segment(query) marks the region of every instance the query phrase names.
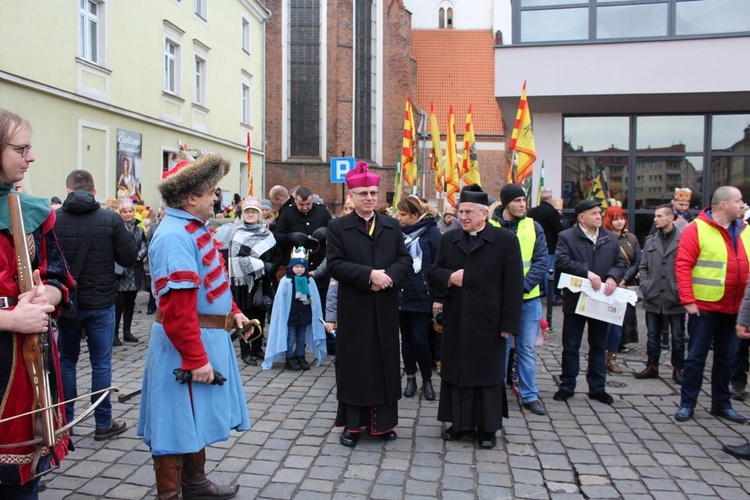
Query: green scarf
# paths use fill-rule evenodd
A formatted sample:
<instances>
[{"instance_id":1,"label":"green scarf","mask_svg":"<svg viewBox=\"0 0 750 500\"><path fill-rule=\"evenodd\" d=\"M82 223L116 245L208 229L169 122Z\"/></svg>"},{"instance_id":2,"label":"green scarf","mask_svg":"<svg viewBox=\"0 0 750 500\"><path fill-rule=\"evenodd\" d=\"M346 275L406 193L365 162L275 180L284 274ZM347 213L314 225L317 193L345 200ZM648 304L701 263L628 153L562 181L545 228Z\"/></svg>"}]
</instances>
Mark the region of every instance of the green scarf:
<instances>
[{"instance_id":1,"label":"green scarf","mask_svg":"<svg viewBox=\"0 0 750 500\"><path fill-rule=\"evenodd\" d=\"M308 278L305 276L299 276L295 275L294 280L295 294L295 298L301 301L305 304L309 304L311 301L311 296L309 287L308 282Z\"/></svg>"},{"instance_id":2,"label":"green scarf","mask_svg":"<svg viewBox=\"0 0 750 500\"><path fill-rule=\"evenodd\" d=\"M24 193L19 193L12 190L12 185L6 185L0 184L0 230L7 230L12 234L11 220L8 200L7 195L11 193L19 194L20 198L25 229L26 233L31 233L40 227L49 216L51 210L49 201L45 198L37 197Z\"/></svg>"}]
</instances>

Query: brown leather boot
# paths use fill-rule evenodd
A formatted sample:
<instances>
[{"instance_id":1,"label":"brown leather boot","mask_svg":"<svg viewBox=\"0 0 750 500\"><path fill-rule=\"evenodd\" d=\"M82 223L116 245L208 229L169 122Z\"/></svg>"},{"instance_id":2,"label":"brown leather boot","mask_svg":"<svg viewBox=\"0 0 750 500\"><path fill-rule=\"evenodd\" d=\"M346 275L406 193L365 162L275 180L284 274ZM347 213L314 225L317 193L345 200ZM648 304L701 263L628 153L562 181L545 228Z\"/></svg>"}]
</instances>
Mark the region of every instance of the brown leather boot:
<instances>
[{"instance_id":1,"label":"brown leather boot","mask_svg":"<svg viewBox=\"0 0 750 500\"><path fill-rule=\"evenodd\" d=\"M157 489L157 500L179 500L180 498L183 455L163 455L159 456L153 455Z\"/></svg>"},{"instance_id":2,"label":"brown leather boot","mask_svg":"<svg viewBox=\"0 0 750 500\"><path fill-rule=\"evenodd\" d=\"M206 478L205 473L205 464L206 458L205 448L197 452L183 455L182 486L182 494L184 499L218 499L216 500L229 499L235 497L239 489L239 485L232 486L220 486L213 483Z\"/></svg>"},{"instance_id":3,"label":"brown leather boot","mask_svg":"<svg viewBox=\"0 0 750 500\"><path fill-rule=\"evenodd\" d=\"M619 367L617 363L617 351L607 351L606 370L611 373L616 374L621 374L624 372Z\"/></svg>"}]
</instances>

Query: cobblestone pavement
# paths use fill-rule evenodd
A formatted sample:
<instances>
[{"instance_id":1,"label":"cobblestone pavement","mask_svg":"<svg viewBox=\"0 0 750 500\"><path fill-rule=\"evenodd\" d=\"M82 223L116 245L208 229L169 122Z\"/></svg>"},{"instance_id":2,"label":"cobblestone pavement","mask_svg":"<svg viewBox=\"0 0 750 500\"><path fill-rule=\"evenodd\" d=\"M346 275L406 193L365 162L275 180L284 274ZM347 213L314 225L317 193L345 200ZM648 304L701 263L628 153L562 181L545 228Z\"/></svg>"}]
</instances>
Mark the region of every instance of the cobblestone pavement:
<instances>
[{"instance_id":1,"label":"cobblestone pavement","mask_svg":"<svg viewBox=\"0 0 750 500\"><path fill-rule=\"evenodd\" d=\"M401 399L398 439L388 443L364 435L354 450L338 444L340 430L331 428L337 410L332 357L306 372L287 372L278 364L268 372L240 363L253 427L248 433L233 433L229 441L207 448L209 478L221 484L238 483L241 487L238 498L444 498L448 499L555 498L750 498L750 462L742 462L720 451L724 443L740 444L748 438L747 428L709 415L710 399L704 390L693 420L679 425L672 419L679 403L679 390L670 377L669 356L662 355L662 379L636 380L631 374L644 368L646 330L640 309L640 342L621 358L625 374L608 377L608 390L616 399L612 407L587 399L584 375L579 376L576 396L565 403L552 400L560 370L562 312L556 306L552 325L556 331L538 352L537 381L548 415L538 417L523 409L511 395L510 414L495 450L478 450L470 440L446 443L440 438L441 426L436 419L438 400ZM128 432L105 443L93 441L93 418L76 428L76 449L49 478L41 499L141 499L155 496L154 476L149 451L135 433L140 398L135 397L126 403L113 402L113 415L128 422ZM142 342L113 348L113 382L124 394L139 389L152 316L145 316L146 293L140 293L133 330ZM79 393L90 387L90 373L85 345L79 367ZM736 410L750 417L746 403L733 402Z\"/></svg>"}]
</instances>

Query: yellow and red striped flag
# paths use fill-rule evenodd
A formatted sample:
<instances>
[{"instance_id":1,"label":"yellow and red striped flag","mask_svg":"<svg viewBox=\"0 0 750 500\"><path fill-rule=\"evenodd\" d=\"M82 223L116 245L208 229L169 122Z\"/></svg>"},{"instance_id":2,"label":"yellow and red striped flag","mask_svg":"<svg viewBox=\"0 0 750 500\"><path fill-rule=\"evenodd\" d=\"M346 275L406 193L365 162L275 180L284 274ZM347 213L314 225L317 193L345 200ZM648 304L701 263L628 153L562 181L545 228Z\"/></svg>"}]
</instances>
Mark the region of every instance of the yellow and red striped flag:
<instances>
[{"instance_id":1,"label":"yellow and red striped flag","mask_svg":"<svg viewBox=\"0 0 750 500\"><path fill-rule=\"evenodd\" d=\"M466 119L464 138L464 146L462 154L462 165L461 169L463 180L465 185L477 184L481 185L480 175L478 169L478 161L476 151L475 138L472 117L472 108L470 104Z\"/></svg>"},{"instance_id":2,"label":"yellow and red striped flag","mask_svg":"<svg viewBox=\"0 0 750 500\"><path fill-rule=\"evenodd\" d=\"M532 130L530 111L526 95L526 81L524 81L520 102L510 144L510 149L516 151L518 160L515 183L522 184L525 179L531 175L534 162L536 158L535 148Z\"/></svg>"},{"instance_id":3,"label":"yellow and red striped flag","mask_svg":"<svg viewBox=\"0 0 750 500\"><path fill-rule=\"evenodd\" d=\"M254 193L254 189L252 167L252 162L251 143L250 134L251 133L247 132L247 164L248 186L248 195L253 197Z\"/></svg>"},{"instance_id":4,"label":"yellow and red striped flag","mask_svg":"<svg viewBox=\"0 0 750 500\"><path fill-rule=\"evenodd\" d=\"M413 111L410 96L407 96L404 120L404 129L402 145L402 172L403 178L412 189L415 187L418 177L416 157L416 134Z\"/></svg>"},{"instance_id":5,"label":"yellow and red striped flag","mask_svg":"<svg viewBox=\"0 0 750 500\"><path fill-rule=\"evenodd\" d=\"M452 104L449 109L446 151L445 179L446 189L446 197L449 204L455 209L457 205L456 194L459 190L459 178L455 126L455 120Z\"/></svg>"},{"instance_id":6,"label":"yellow and red striped flag","mask_svg":"<svg viewBox=\"0 0 750 500\"><path fill-rule=\"evenodd\" d=\"M433 153L433 157L432 164L435 171L435 181L436 191L442 194L445 190L444 178L445 174L445 169L443 163L443 157L440 139L440 135L437 118L435 112L434 104L431 102L430 118Z\"/></svg>"}]
</instances>

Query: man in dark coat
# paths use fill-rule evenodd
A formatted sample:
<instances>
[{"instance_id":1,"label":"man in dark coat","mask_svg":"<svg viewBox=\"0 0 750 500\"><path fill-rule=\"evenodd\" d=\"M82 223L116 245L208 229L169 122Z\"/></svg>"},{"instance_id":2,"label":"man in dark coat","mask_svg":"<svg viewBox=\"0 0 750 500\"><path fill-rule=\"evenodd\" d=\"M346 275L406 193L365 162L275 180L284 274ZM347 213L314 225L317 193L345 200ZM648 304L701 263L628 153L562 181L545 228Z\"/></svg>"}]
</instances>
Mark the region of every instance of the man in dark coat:
<instances>
[{"instance_id":1,"label":"man in dark coat","mask_svg":"<svg viewBox=\"0 0 750 500\"><path fill-rule=\"evenodd\" d=\"M555 265L555 254L558 238L558 234L564 230L558 211L552 204L552 190L546 189L542 191L540 204L528 210L527 216L531 218L541 226L544 232L548 251L548 265L547 270L554 269ZM543 296L547 294L547 281L546 276L541 285Z\"/></svg>"},{"instance_id":2,"label":"man in dark coat","mask_svg":"<svg viewBox=\"0 0 750 500\"><path fill-rule=\"evenodd\" d=\"M398 293L400 285L412 271L412 260L407 249L397 220L374 213L378 192L379 176L369 172L367 162L358 162L354 170L347 173L346 180L355 208L354 212L329 222L327 235L328 243L327 255L330 274L338 283L336 367L338 409L335 425L344 429L339 441L346 446L356 446L361 427L368 427L371 434L380 436L386 440L396 439L395 427L398 421L398 401L401 397L399 336Z\"/></svg>"},{"instance_id":3,"label":"man in dark coat","mask_svg":"<svg viewBox=\"0 0 750 500\"><path fill-rule=\"evenodd\" d=\"M60 361L64 396L69 400L77 397L77 364L80 355L82 336L85 329L89 356L92 368L91 391L99 391L110 386L112 373L111 366L113 340L115 336L115 304L117 297L117 283L115 273L115 263L127 268L135 264L139 249L120 216L115 212L103 209L95 198L96 191L92 175L87 170L73 170L66 179L68 195L61 208L56 211L55 228L69 267L73 269L83 242L94 223L96 228L79 275L75 277L77 282L77 317L68 321L58 320ZM94 414L96 423L94 439L98 441L108 439L126 431L126 421L112 420L112 407L108 396L96 409ZM64 405L68 421L74 418L74 402Z\"/></svg>"},{"instance_id":4,"label":"man in dark coat","mask_svg":"<svg viewBox=\"0 0 750 500\"><path fill-rule=\"evenodd\" d=\"M444 295L442 346L441 393L437 419L452 424L443 434L444 440L458 440L464 432L477 429L478 446L492 449L496 444L496 431L502 428L502 418L507 416L508 410L503 379L505 362L506 338L520 334L521 315L524 278L518 239L511 231L493 226L487 222L489 212L487 195L477 184L462 189L458 214L463 229L443 233L437 258L428 275L430 283L437 292Z\"/></svg>"},{"instance_id":5,"label":"man in dark coat","mask_svg":"<svg viewBox=\"0 0 750 500\"><path fill-rule=\"evenodd\" d=\"M617 236L602 228L601 203L591 200L583 200L576 205L575 209L578 225L559 233L556 254L556 269L560 272L588 279L595 291L603 288L605 296L614 293L628 266L620 248ZM562 338L563 344L562 374L560 388L554 396L555 401L565 401L574 395L576 379L580 369L580 350L584 329L588 323L589 364L586 376L589 388L589 398L611 405L615 400L605 391L606 373L606 351L608 323L576 314L576 308L581 292L575 293L566 288L563 293L563 308L564 318Z\"/></svg>"}]
</instances>

